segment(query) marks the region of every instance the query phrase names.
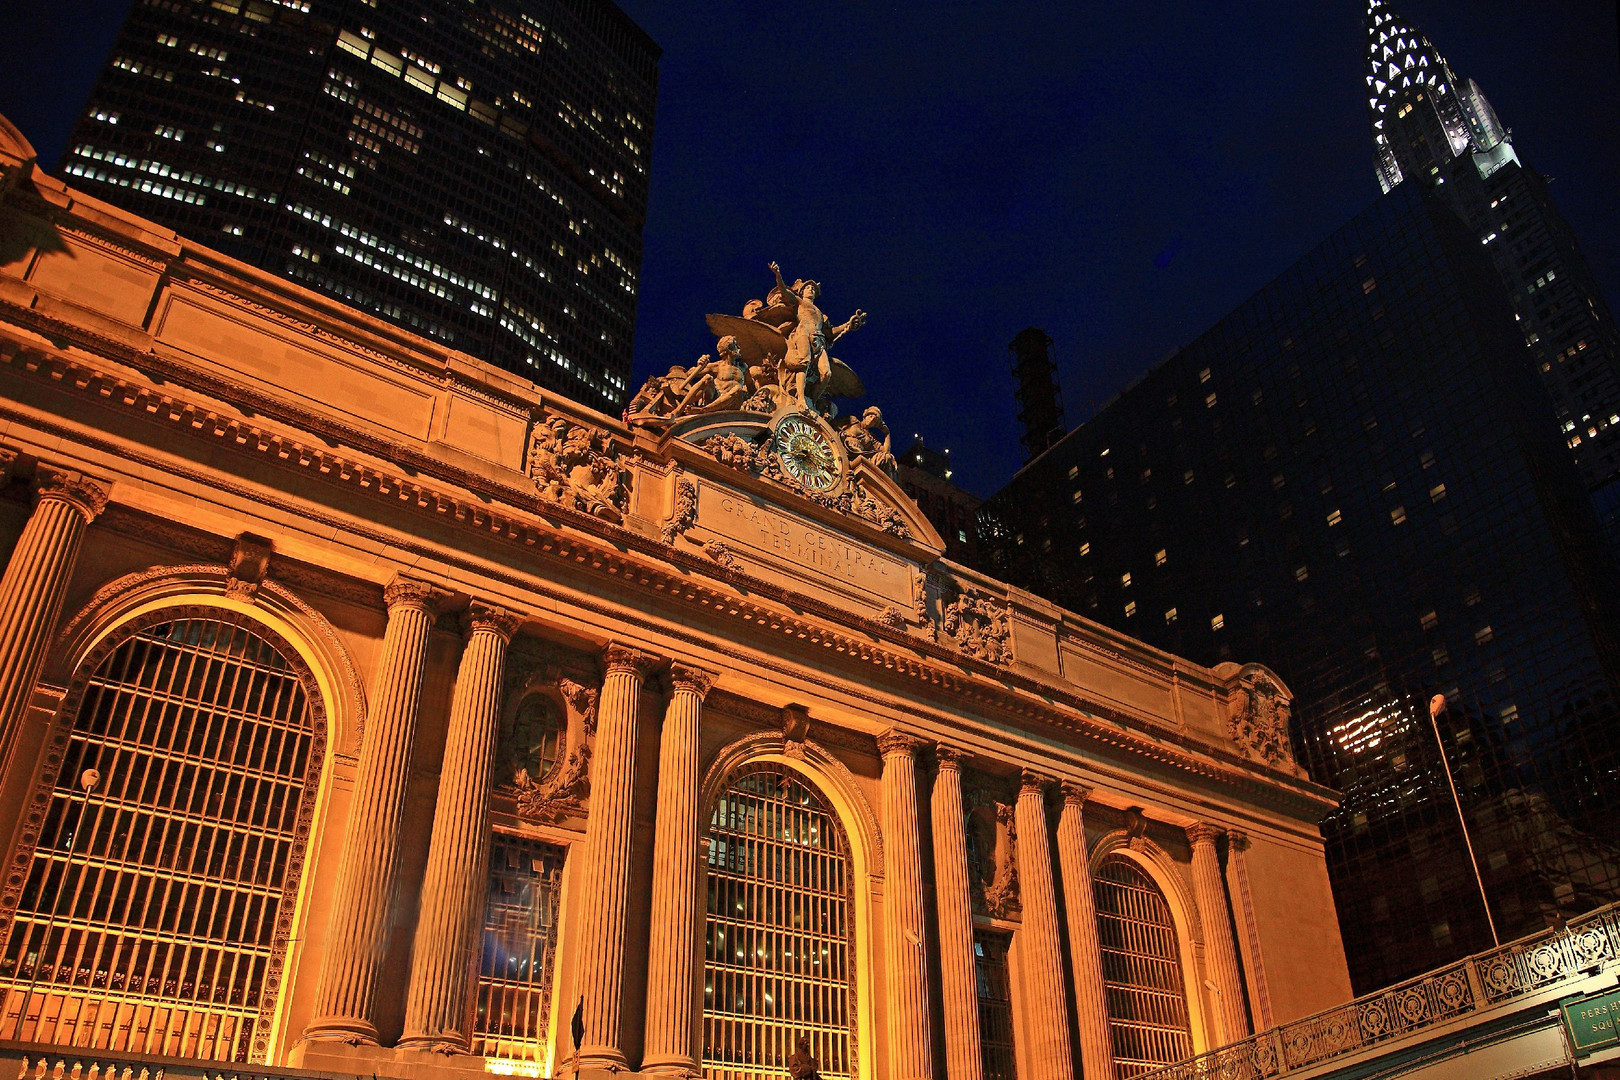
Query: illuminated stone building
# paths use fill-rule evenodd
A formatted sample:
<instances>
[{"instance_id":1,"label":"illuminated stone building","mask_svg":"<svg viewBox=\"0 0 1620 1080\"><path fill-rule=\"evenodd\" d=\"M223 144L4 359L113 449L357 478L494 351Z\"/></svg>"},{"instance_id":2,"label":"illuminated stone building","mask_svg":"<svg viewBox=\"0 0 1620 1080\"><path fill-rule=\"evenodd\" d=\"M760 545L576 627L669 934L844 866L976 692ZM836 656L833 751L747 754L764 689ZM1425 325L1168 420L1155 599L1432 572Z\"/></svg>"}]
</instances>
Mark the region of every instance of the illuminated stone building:
<instances>
[{"instance_id":1,"label":"illuminated stone building","mask_svg":"<svg viewBox=\"0 0 1620 1080\"><path fill-rule=\"evenodd\" d=\"M940 557L944 544L866 440L882 423L871 411L834 427L824 402L854 378L800 330L819 315L809 283L781 284L744 317L715 316L717 358L649 381L624 422L202 246L46 177L15 130L0 128L0 450L6 473L0 508L0 819L7 823L0 924L0 1059L75 1076L139 1076L162 1054L166 1076L219 1075L173 1059L235 1059L265 1077L285 1068L413 1078L487 1071L527 1075L784 1077L814 1056L824 1077L1127 1077L1342 1002L1350 994L1316 822L1335 802L1292 762L1285 736L1289 691L1258 665L1202 666L1154 649Z\"/></svg>"},{"instance_id":2,"label":"illuminated stone building","mask_svg":"<svg viewBox=\"0 0 1620 1080\"><path fill-rule=\"evenodd\" d=\"M1026 467L981 511L981 568L1151 643L1206 663L1253 656L1278 671L1296 693L1296 744L1313 778L1343 794L1322 825L1353 982L1364 993L1493 945L1493 927L1503 941L1554 925L1620 897L1620 857L1609 824L1620 805L1620 751L1609 734L1617 717L1616 568L1560 436L1552 404L1529 365L1499 278L1480 244L1436 192L1405 183L1375 202L1207 331L1155 367ZM1451 702L1439 726L1477 854L1478 875L1468 853L1428 709L1437 692Z\"/></svg>"},{"instance_id":3,"label":"illuminated stone building","mask_svg":"<svg viewBox=\"0 0 1620 1080\"><path fill-rule=\"evenodd\" d=\"M69 182L194 240L591 405L615 411L624 402L630 369L656 92L658 47L609 0L220 0L136 0L57 168Z\"/></svg>"}]
</instances>

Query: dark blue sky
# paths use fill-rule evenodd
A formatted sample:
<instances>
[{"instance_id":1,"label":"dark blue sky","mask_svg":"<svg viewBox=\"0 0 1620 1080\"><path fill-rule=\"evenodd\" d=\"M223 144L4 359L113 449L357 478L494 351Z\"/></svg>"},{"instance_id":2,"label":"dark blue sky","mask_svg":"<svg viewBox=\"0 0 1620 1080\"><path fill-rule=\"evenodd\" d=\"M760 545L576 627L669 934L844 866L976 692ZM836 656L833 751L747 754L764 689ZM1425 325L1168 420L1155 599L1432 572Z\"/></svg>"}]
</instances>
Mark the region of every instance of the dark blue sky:
<instances>
[{"instance_id":1,"label":"dark blue sky","mask_svg":"<svg viewBox=\"0 0 1620 1080\"><path fill-rule=\"evenodd\" d=\"M861 375L903 444L914 430L953 450L960 482L987 494L1021 465L1006 344L1021 327L1039 325L1054 337L1071 425L1177 345L1191 340L1377 196L1361 88L1364 33L1359 0L1222 4L1148 0L1131 3L701 4L623 0L621 5L664 47L633 381L713 348L702 314L735 310L768 287L767 263L825 282L824 309L839 321L861 306L872 320L836 350ZM1620 58L1613 0L1406 0L1395 8L1426 32L1462 78L1476 78L1514 135L1521 159L1547 175L1612 303L1620 302ZM0 54L0 106L54 163L128 3L14 1L0 25L13 24Z\"/></svg>"}]
</instances>

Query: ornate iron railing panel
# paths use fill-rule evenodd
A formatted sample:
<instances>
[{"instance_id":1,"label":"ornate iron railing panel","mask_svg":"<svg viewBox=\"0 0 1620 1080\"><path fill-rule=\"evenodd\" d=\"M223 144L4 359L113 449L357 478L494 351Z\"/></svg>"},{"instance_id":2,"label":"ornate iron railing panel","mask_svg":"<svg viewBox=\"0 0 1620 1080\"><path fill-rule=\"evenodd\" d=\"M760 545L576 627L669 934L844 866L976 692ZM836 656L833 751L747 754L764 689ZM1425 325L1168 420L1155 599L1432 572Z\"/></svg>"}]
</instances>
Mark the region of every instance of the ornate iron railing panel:
<instances>
[{"instance_id":1,"label":"ornate iron railing panel","mask_svg":"<svg viewBox=\"0 0 1620 1080\"><path fill-rule=\"evenodd\" d=\"M1431 1029L1476 1012L1576 980L1620 960L1620 903L1596 910L1562 928L1533 935L1356 1000L1173 1065L1139 1075L1135 1080L1264 1080L1280 1077Z\"/></svg>"}]
</instances>

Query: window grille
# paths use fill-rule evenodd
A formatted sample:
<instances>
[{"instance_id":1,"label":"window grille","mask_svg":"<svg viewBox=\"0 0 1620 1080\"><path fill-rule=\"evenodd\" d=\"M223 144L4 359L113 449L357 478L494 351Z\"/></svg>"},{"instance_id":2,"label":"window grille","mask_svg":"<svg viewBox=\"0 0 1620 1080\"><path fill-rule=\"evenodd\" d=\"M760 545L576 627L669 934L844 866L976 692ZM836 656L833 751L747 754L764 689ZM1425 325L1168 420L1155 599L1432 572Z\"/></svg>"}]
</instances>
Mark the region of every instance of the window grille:
<instances>
[{"instance_id":1,"label":"window grille","mask_svg":"<svg viewBox=\"0 0 1620 1080\"><path fill-rule=\"evenodd\" d=\"M981 1058L985 1080L1015 1080L1017 1074L1007 953L1009 939L1003 934L981 932L975 934L974 945L981 1041Z\"/></svg>"},{"instance_id":2,"label":"window grille","mask_svg":"<svg viewBox=\"0 0 1620 1080\"><path fill-rule=\"evenodd\" d=\"M1103 972L1118 1079L1124 1080L1192 1056L1192 1044L1178 944L1169 906L1157 886L1137 867L1122 857L1106 858L1093 876Z\"/></svg>"},{"instance_id":3,"label":"window grille","mask_svg":"<svg viewBox=\"0 0 1620 1080\"><path fill-rule=\"evenodd\" d=\"M849 1010L851 995L848 847L838 822L821 796L790 771L767 766L738 775L720 797L711 818L705 931L703 1075L714 1080L763 1080L789 1077L788 1064L799 1038L807 1038L823 1077L849 1077L854 1069Z\"/></svg>"},{"instance_id":4,"label":"window grille","mask_svg":"<svg viewBox=\"0 0 1620 1080\"><path fill-rule=\"evenodd\" d=\"M549 1025L561 876L566 851L549 843L496 833L492 840L482 946L471 1052L508 1061L545 1063L549 1055Z\"/></svg>"},{"instance_id":5,"label":"window grille","mask_svg":"<svg viewBox=\"0 0 1620 1080\"><path fill-rule=\"evenodd\" d=\"M262 1058L279 975L323 753L323 739L312 717L308 673L292 651L255 623L226 616L176 618L172 611L131 627L84 683L42 828L0 961L0 1038L128 1052L242 1061ZM102 777L88 794L79 786L82 773L93 767Z\"/></svg>"}]
</instances>

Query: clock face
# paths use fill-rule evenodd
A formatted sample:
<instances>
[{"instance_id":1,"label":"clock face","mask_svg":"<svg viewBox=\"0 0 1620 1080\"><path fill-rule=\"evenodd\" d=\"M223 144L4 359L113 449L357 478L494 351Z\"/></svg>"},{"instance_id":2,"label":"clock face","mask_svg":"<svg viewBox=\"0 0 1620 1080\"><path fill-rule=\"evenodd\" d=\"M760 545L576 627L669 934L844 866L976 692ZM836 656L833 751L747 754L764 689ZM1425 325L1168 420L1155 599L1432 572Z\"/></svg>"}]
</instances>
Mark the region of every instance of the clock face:
<instances>
[{"instance_id":1,"label":"clock face","mask_svg":"<svg viewBox=\"0 0 1620 1080\"><path fill-rule=\"evenodd\" d=\"M819 427L802 416L789 416L778 424L775 437L775 448L784 471L808 490L819 492L829 491L838 481L838 458L828 439Z\"/></svg>"}]
</instances>

